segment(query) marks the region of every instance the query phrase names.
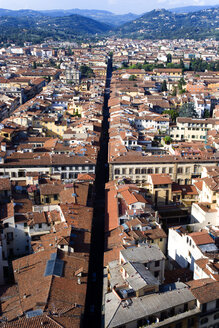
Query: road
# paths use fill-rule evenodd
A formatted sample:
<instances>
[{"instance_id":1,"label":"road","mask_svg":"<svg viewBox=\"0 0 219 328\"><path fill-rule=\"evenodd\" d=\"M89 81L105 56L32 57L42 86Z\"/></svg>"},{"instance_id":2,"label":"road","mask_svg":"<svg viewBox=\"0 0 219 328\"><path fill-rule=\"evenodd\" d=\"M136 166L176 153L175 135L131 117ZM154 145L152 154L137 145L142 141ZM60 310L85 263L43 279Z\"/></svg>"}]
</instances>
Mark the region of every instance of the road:
<instances>
[{"instance_id":1,"label":"road","mask_svg":"<svg viewBox=\"0 0 219 328\"><path fill-rule=\"evenodd\" d=\"M107 161L108 163L108 123L109 111L108 106L109 92L112 70L112 61L110 57L108 62L107 75L104 100L103 113L102 133L101 135L100 150L97 161L96 170L95 191L96 193L94 203L94 210L92 232L91 242L90 257L87 292L83 325L83 327L94 327L96 328L101 327L102 313L102 300L103 278L103 265L104 243L104 230L105 208L105 184L108 180L109 175Z\"/></svg>"}]
</instances>

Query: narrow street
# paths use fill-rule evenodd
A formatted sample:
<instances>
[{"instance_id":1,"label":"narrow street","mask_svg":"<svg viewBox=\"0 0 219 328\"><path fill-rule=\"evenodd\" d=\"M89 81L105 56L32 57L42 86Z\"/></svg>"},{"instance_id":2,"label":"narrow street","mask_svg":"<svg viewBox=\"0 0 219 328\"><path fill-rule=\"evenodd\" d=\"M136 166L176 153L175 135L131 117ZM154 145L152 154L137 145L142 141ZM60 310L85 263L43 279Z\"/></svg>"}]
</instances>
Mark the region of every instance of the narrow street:
<instances>
[{"instance_id":1,"label":"narrow street","mask_svg":"<svg viewBox=\"0 0 219 328\"><path fill-rule=\"evenodd\" d=\"M109 113L108 106L109 92L112 70L112 60L111 57L108 61L107 74L104 99L102 131L100 145L100 150L97 161L96 170L95 190L96 192L94 203L94 210L91 242L90 257L88 281L83 327L101 327L101 316L103 279L103 265L104 243L104 230L105 208L105 184L108 180L108 121Z\"/></svg>"}]
</instances>

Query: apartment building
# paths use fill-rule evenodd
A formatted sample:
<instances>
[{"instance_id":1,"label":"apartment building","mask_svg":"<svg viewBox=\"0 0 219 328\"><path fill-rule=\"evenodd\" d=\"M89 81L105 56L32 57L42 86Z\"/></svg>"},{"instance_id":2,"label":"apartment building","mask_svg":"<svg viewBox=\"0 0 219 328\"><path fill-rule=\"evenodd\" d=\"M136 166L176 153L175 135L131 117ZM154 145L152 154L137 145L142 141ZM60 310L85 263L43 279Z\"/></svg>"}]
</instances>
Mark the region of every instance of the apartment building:
<instances>
[{"instance_id":1,"label":"apartment building","mask_svg":"<svg viewBox=\"0 0 219 328\"><path fill-rule=\"evenodd\" d=\"M178 117L176 120L176 125L170 127L170 135L172 139L178 141L182 140L191 141L202 141L206 139L207 137L208 131L210 131L214 129L218 130L219 128L219 121L211 118L205 119L188 118L184 117Z\"/></svg>"},{"instance_id":2,"label":"apartment building","mask_svg":"<svg viewBox=\"0 0 219 328\"><path fill-rule=\"evenodd\" d=\"M69 181L73 181L77 178L78 174L85 173L95 173L95 161L85 156L58 155L44 154L43 155L30 153L25 153L10 156L4 160L0 163L0 176L9 176L12 181L26 180L26 174L33 172L38 172L42 174L54 174L59 176L63 180Z\"/></svg>"},{"instance_id":3,"label":"apartment building","mask_svg":"<svg viewBox=\"0 0 219 328\"><path fill-rule=\"evenodd\" d=\"M218 157L215 155L204 158L200 156L196 156L186 157L163 155L157 156L156 155L150 156L144 156L138 152L130 152L126 154L128 155L119 156L113 159L109 163L109 172L110 180L119 179L129 179L133 182L139 185L143 185L148 182L148 174L169 174L173 182L176 182L180 184L190 184L193 178L201 177L202 166L213 166L217 165L218 161Z\"/></svg>"},{"instance_id":4,"label":"apartment building","mask_svg":"<svg viewBox=\"0 0 219 328\"><path fill-rule=\"evenodd\" d=\"M188 267L190 270L194 271L195 261L201 258L207 258L207 253L218 253L218 249L213 238L209 234L207 230L204 230L196 232L189 233L182 227L174 227L169 229L168 244L168 255L169 259L177 262L180 266L184 268Z\"/></svg>"}]
</instances>

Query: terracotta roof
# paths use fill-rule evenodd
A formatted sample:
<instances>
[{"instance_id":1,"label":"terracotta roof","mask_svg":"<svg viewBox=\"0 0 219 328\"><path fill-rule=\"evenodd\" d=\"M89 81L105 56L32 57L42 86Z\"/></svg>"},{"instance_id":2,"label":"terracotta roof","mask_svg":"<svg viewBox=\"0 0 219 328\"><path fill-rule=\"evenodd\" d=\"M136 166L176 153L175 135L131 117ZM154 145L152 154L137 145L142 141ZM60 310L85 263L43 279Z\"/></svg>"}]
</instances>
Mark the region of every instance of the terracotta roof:
<instances>
[{"instance_id":1,"label":"terracotta roof","mask_svg":"<svg viewBox=\"0 0 219 328\"><path fill-rule=\"evenodd\" d=\"M63 326L62 326L52 318L49 316L44 314L44 315L37 316L32 318L28 318L24 317L18 319L20 320L13 322L11 322L4 324L3 328L38 328L42 327L55 328L63 328Z\"/></svg>"},{"instance_id":2,"label":"terracotta roof","mask_svg":"<svg viewBox=\"0 0 219 328\"><path fill-rule=\"evenodd\" d=\"M73 204L61 204L60 207L62 211L64 217L67 223L73 227L77 229L81 229L82 230L91 232L92 226L93 212L93 208L80 205L71 203Z\"/></svg>"},{"instance_id":3,"label":"terracotta roof","mask_svg":"<svg viewBox=\"0 0 219 328\"><path fill-rule=\"evenodd\" d=\"M202 191L203 185L203 181L202 180L198 180L197 182L197 179L194 183L194 186L198 189L196 190Z\"/></svg>"},{"instance_id":4,"label":"terracotta roof","mask_svg":"<svg viewBox=\"0 0 219 328\"><path fill-rule=\"evenodd\" d=\"M193 294L198 300L201 304L210 302L218 299L219 291L219 282L214 282L216 281L208 283L207 283L203 286L201 286L196 288L192 288L191 290Z\"/></svg>"},{"instance_id":5,"label":"terracotta roof","mask_svg":"<svg viewBox=\"0 0 219 328\"><path fill-rule=\"evenodd\" d=\"M188 234L194 241L197 246L200 245L209 244L214 243L214 241L208 233L207 231L202 231L200 232L195 232Z\"/></svg>"},{"instance_id":6,"label":"terracotta roof","mask_svg":"<svg viewBox=\"0 0 219 328\"><path fill-rule=\"evenodd\" d=\"M88 181L94 181L95 179L95 174L78 174L77 180Z\"/></svg>"},{"instance_id":7,"label":"terracotta roof","mask_svg":"<svg viewBox=\"0 0 219 328\"><path fill-rule=\"evenodd\" d=\"M47 183L49 184L41 184L40 187L40 191L41 195L50 195L59 194L63 188L63 186L59 184L60 185L51 184Z\"/></svg>"},{"instance_id":8,"label":"terracotta roof","mask_svg":"<svg viewBox=\"0 0 219 328\"><path fill-rule=\"evenodd\" d=\"M9 190L7 191L11 190L11 186L10 179L6 178L0 178L0 191Z\"/></svg>"},{"instance_id":9,"label":"terracotta roof","mask_svg":"<svg viewBox=\"0 0 219 328\"><path fill-rule=\"evenodd\" d=\"M149 176L151 177L152 181L152 182L154 185L167 184L171 184L173 183L169 175L165 174L150 174Z\"/></svg>"}]
</instances>

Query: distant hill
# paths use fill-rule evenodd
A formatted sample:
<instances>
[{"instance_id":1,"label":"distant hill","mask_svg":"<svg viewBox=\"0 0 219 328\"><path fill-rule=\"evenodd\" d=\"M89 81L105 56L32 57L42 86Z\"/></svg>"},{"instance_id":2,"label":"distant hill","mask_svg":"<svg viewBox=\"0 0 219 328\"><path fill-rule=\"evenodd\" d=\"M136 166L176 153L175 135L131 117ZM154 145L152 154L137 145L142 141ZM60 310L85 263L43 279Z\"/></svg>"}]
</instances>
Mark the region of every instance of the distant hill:
<instances>
[{"instance_id":1,"label":"distant hill","mask_svg":"<svg viewBox=\"0 0 219 328\"><path fill-rule=\"evenodd\" d=\"M26 41L35 42L42 42L47 38L51 38L58 41L63 40L71 40L93 35L97 33L101 34L107 32L112 28L110 26L86 17L74 14L69 16L59 17L49 17L43 14L36 15L31 13L31 16L22 15L18 16L0 16L0 41L7 42L13 42L19 44L21 44Z\"/></svg>"},{"instance_id":2,"label":"distant hill","mask_svg":"<svg viewBox=\"0 0 219 328\"><path fill-rule=\"evenodd\" d=\"M219 6L219 5L210 5L208 6L189 6L173 8L169 9L169 11L176 13L189 13L196 12L202 10L213 8L218 8Z\"/></svg>"},{"instance_id":3,"label":"distant hill","mask_svg":"<svg viewBox=\"0 0 219 328\"><path fill-rule=\"evenodd\" d=\"M112 25L118 26L135 19L140 16L132 13L125 14L121 15L117 15L109 11L101 10L87 10L79 9L75 8L77 9L65 10L52 10L42 11L40 12L49 16L57 17L60 16L67 16L73 14L78 14L87 17L91 18L100 22L106 23Z\"/></svg>"},{"instance_id":4,"label":"distant hill","mask_svg":"<svg viewBox=\"0 0 219 328\"><path fill-rule=\"evenodd\" d=\"M29 9L25 10L26 9L18 10L14 10L4 9L0 8L0 17L2 16L17 17L15 18L22 17L40 17L45 16L44 14L38 11L30 10Z\"/></svg>"},{"instance_id":5,"label":"distant hill","mask_svg":"<svg viewBox=\"0 0 219 328\"><path fill-rule=\"evenodd\" d=\"M0 9L0 17L3 16L7 16L19 18L20 17L38 17L38 18L43 16L56 17L71 16L69 15L75 14L90 18L98 21L110 25L118 26L135 19L141 16L131 13L130 13L122 15L118 15L113 13L109 11L101 10L87 10L79 9L75 8L77 9L61 10L63 9L57 10L43 10L39 11L29 10L16 10Z\"/></svg>"},{"instance_id":6,"label":"distant hill","mask_svg":"<svg viewBox=\"0 0 219 328\"><path fill-rule=\"evenodd\" d=\"M135 19L120 26L114 26L119 24L118 16L121 22L125 19L130 19L134 14L120 15L116 15L108 11L94 10L81 10L77 9L69 10L38 11L30 10L23 10L13 11L5 9L0 9L0 42L22 44L26 41L37 43L43 42L45 39L50 38L57 41L75 41L80 40L84 41L88 38L94 38L107 35L140 39L166 39L183 38L196 39L215 38L219 41L219 8L209 8L194 12L182 13L177 13L163 9L156 10L146 13L140 17L135 17ZM76 13L69 15L72 11L83 13L83 15ZM90 15L97 18L84 17L84 15ZM110 24L115 17L114 23Z\"/></svg>"},{"instance_id":7,"label":"distant hill","mask_svg":"<svg viewBox=\"0 0 219 328\"><path fill-rule=\"evenodd\" d=\"M219 38L219 8L210 8L212 9L207 9L196 12L179 14L163 9L154 10L145 14L139 18L131 22L125 24L117 29L116 34L123 37L146 39L162 39L187 38L202 39L214 37Z\"/></svg>"}]
</instances>

